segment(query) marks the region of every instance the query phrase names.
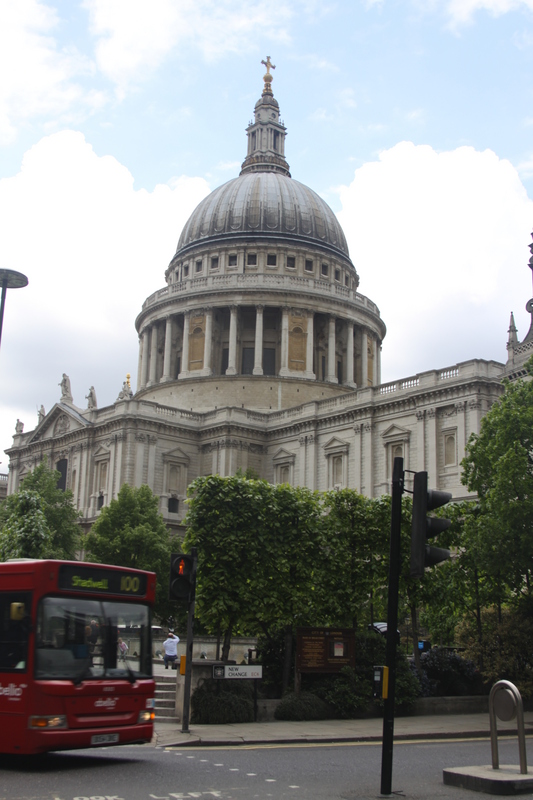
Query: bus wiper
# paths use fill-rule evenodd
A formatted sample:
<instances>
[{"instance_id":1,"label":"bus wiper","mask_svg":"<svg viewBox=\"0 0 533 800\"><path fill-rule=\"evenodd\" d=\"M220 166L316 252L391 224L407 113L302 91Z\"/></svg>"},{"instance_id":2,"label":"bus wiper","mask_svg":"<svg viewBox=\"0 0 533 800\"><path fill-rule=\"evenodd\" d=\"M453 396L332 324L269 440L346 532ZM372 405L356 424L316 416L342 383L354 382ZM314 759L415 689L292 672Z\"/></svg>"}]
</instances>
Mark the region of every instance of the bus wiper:
<instances>
[{"instance_id":1,"label":"bus wiper","mask_svg":"<svg viewBox=\"0 0 533 800\"><path fill-rule=\"evenodd\" d=\"M80 673L75 676L71 678L72 681L76 686L81 684L86 678L92 677L92 666L89 662Z\"/></svg>"}]
</instances>

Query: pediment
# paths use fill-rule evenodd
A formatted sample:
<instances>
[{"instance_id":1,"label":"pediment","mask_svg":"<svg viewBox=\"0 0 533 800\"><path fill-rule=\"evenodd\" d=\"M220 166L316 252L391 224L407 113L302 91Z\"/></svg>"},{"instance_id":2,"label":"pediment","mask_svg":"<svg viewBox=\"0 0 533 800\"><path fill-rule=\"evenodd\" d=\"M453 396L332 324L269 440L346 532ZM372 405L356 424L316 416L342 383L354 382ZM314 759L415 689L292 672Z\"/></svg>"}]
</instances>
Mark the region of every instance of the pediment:
<instances>
[{"instance_id":1,"label":"pediment","mask_svg":"<svg viewBox=\"0 0 533 800\"><path fill-rule=\"evenodd\" d=\"M93 454L93 458L97 460L99 459L101 460L106 459L110 457L110 450L101 445L99 445L97 449Z\"/></svg>"},{"instance_id":2,"label":"pediment","mask_svg":"<svg viewBox=\"0 0 533 800\"><path fill-rule=\"evenodd\" d=\"M334 452L344 451L348 449L348 443L336 437L332 437L324 446L324 450L327 452Z\"/></svg>"},{"instance_id":3,"label":"pediment","mask_svg":"<svg viewBox=\"0 0 533 800\"><path fill-rule=\"evenodd\" d=\"M183 451L178 447L172 450L167 452L163 454L163 459L165 462L169 461L178 462L189 466L190 461L190 457Z\"/></svg>"},{"instance_id":4,"label":"pediment","mask_svg":"<svg viewBox=\"0 0 533 800\"><path fill-rule=\"evenodd\" d=\"M396 440L400 440L404 441L410 437L411 431L407 429L401 427L395 424L393 424L384 431L381 435L384 440L391 441Z\"/></svg>"},{"instance_id":5,"label":"pediment","mask_svg":"<svg viewBox=\"0 0 533 800\"><path fill-rule=\"evenodd\" d=\"M68 433L87 428L89 424L77 410L64 403L56 403L36 427L30 439L30 443L41 440L58 439Z\"/></svg>"},{"instance_id":6,"label":"pediment","mask_svg":"<svg viewBox=\"0 0 533 800\"><path fill-rule=\"evenodd\" d=\"M284 448L279 448L273 456L272 458L273 462L280 462L295 461L295 454L289 451Z\"/></svg>"}]
</instances>

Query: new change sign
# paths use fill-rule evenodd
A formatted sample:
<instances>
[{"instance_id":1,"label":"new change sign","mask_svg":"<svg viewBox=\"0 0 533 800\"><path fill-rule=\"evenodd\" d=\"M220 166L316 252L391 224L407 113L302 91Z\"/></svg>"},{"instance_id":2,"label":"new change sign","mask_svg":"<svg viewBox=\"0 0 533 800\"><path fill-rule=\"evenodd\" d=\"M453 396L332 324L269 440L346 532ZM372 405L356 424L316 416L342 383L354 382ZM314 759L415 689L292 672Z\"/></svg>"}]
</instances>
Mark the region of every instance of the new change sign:
<instances>
[{"instance_id":1,"label":"new change sign","mask_svg":"<svg viewBox=\"0 0 533 800\"><path fill-rule=\"evenodd\" d=\"M262 679L262 666L240 665L213 665L213 678L218 679Z\"/></svg>"}]
</instances>

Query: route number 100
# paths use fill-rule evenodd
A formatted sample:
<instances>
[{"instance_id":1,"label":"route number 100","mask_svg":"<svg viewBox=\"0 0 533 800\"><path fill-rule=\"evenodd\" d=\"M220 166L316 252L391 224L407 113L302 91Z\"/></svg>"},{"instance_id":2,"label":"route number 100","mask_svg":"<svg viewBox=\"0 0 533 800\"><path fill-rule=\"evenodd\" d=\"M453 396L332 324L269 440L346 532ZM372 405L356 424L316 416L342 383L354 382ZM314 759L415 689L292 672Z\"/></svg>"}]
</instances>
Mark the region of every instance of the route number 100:
<instances>
[{"instance_id":1,"label":"route number 100","mask_svg":"<svg viewBox=\"0 0 533 800\"><path fill-rule=\"evenodd\" d=\"M120 585L121 591L129 593L137 593L139 590L139 577L122 576Z\"/></svg>"}]
</instances>

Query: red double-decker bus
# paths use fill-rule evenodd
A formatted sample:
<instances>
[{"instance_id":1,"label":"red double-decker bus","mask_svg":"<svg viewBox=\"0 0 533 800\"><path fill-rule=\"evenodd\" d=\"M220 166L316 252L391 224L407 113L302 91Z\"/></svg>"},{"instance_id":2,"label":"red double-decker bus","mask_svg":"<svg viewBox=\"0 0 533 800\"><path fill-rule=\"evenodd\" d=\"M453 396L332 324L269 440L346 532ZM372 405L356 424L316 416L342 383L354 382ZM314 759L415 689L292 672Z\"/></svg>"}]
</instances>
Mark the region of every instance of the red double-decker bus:
<instances>
[{"instance_id":1,"label":"red double-decker bus","mask_svg":"<svg viewBox=\"0 0 533 800\"><path fill-rule=\"evenodd\" d=\"M152 674L151 611L155 598L156 577L154 573L91 563L24 559L0 563L0 753L32 754L55 750L149 742L153 734L155 684Z\"/></svg>"}]
</instances>

